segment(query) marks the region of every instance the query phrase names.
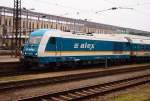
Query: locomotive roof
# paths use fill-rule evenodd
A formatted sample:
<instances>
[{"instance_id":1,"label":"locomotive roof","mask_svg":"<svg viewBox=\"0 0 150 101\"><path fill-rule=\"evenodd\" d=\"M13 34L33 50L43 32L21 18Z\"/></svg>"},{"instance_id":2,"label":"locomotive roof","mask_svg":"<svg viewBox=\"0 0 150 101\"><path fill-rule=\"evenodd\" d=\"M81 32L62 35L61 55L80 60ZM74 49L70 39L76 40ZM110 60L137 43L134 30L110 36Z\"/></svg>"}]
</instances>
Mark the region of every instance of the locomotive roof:
<instances>
[{"instance_id":1,"label":"locomotive roof","mask_svg":"<svg viewBox=\"0 0 150 101\"><path fill-rule=\"evenodd\" d=\"M39 29L33 32L31 32L30 36L42 36L46 33L44 32L51 31L48 29Z\"/></svg>"},{"instance_id":2,"label":"locomotive roof","mask_svg":"<svg viewBox=\"0 0 150 101\"><path fill-rule=\"evenodd\" d=\"M49 36L54 37L59 37L68 38L77 39L81 39L96 40L101 40L112 41L125 42L129 42L129 41L133 43L144 44L150 44L150 37L136 35L126 34L105 34L89 33L77 33L73 34L72 32L64 32L59 30L53 29L41 29L36 31L30 34L32 35L36 35L37 32L37 35L52 34Z\"/></svg>"}]
</instances>

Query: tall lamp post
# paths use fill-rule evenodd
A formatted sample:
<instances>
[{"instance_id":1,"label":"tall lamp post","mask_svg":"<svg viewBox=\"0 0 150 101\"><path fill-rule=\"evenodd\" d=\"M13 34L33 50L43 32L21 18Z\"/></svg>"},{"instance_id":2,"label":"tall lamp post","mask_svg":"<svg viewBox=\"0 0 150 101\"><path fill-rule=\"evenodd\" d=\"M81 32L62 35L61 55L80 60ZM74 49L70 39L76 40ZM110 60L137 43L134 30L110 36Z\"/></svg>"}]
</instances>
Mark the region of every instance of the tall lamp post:
<instances>
[{"instance_id":1,"label":"tall lamp post","mask_svg":"<svg viewBox=\"0 0 150 101\"><path fill-rule=\"evenodd\" d=\"M95 12L97 14L101 12L103 12L111 10L115 10L122 9L126 9L133 10L134 8L121 7L113 7L99 11Z\"/></svg>"},{"instance_id":2,"label":"tall lamp post","mask_svg":"<svg viewBox=\"0 0 150 101\"><path fill-rule=\"evenodd\" d=\"M85 33L89 33L90 31L90 29L88 28L90 28L88 24L90 24L88 22L93 19L84 19L84 31Z\"/></svg>"},{"instance_id":3,"label":"tall lamp post","mask_svg":"<svg viewBox=\"0 0 150 101\"><path fill-rule=\"evenodd\" d=\"M26 29L25 40L26 43L27 35L28 33L29 35L29 30L28 26L29 22L29 12L36 9L33 8L29 9L28 9L24 7L23 8L23 9L26 13L26 27L25 25Z\"/></svg>"}]
</instances>

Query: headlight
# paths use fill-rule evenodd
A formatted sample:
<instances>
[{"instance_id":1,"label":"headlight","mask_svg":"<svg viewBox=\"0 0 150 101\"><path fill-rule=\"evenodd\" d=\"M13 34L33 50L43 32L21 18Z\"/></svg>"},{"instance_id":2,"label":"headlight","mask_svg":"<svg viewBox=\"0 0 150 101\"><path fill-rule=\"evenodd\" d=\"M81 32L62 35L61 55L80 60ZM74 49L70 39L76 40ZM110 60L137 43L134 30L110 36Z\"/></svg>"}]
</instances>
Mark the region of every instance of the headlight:
<instances>
[{"instance_id":1,"label":"headlight","mask_svg":"<svg viewBox=\"0 0 150 101\"><path fill-rule=\"evenodd\" d=\"M37 56L37 53L34 54Z\"/></svg>"}]
</instances>

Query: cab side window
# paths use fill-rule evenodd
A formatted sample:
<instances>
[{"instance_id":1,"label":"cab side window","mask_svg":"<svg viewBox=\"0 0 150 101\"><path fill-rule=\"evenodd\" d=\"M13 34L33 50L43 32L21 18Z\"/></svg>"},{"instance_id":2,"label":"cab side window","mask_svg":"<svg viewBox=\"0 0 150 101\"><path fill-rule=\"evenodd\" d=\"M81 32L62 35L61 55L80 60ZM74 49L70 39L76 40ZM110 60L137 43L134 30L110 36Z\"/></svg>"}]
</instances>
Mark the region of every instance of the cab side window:
<instances>
[{"instance_id":1,"label":"cab side window","mask_svg":"<svg viewBox=\"0 0 150 101\"><path fill-rule=\"evenodd\" d=\"M55 37L51 37L50 40L51 45L52 44L56 44L56 38Z\"/></svg>"}]
</instances>

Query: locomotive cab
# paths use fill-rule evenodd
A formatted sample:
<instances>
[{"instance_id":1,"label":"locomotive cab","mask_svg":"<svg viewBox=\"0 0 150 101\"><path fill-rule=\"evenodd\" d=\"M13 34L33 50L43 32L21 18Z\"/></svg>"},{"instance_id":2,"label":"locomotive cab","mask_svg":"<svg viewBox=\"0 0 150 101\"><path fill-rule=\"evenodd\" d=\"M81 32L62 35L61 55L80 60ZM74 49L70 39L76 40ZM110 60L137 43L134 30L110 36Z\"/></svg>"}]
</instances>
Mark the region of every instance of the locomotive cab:
<instances>
[{"instance_id":1,"label":"locomotive cab","mask_svg":"<svg viewBox=\"0 0 150 101\"><path fill-rule=\"evenodd\" d=\"M28 65L33 66L34 65L38 65L39 61L38 56L38 51L40 43L42 39L43 35L45 31L46 30L39 30L41 31L37 30L39 31L32 32L29 37L27 44L26 42L22 50L22 57L21 55L20 61L23 62L24 65Z\"/></svg>"},{"instance_id":2,"label":"locomotive cab","mask_svg":"<svg viewBox=\"0 0 150 101\"><path fill-rule=\"evenodd\" d=\"M60 45L56 44L56 39L54 35L59 35L59 31L57 31L57 34L56 34L56 30L54 29L48 30L50 29L40 29L36 31L35 31L30 34L28 42L25 44L23 49L22 52L21 62L23 62L23 64L35 67L37 66L38 67L43 67L51 62L55 62L56 52L58 53L60 49ZM58 48L55 47L58 46Z\"/></svg>"},{"instance_id":3,"label":"locomotive cab","mask_svg":"<svg viewBox=\"0 0 150 101\"><path fill-rule=\"evenodd\" d=\"M23 55L27 56L36 57L38 52L38 48L41 40L42 38L42 36L37 36L33 35L35 36L30 36L28 42L24 45L23 54Z\"/></svg>"}]
</instances>

